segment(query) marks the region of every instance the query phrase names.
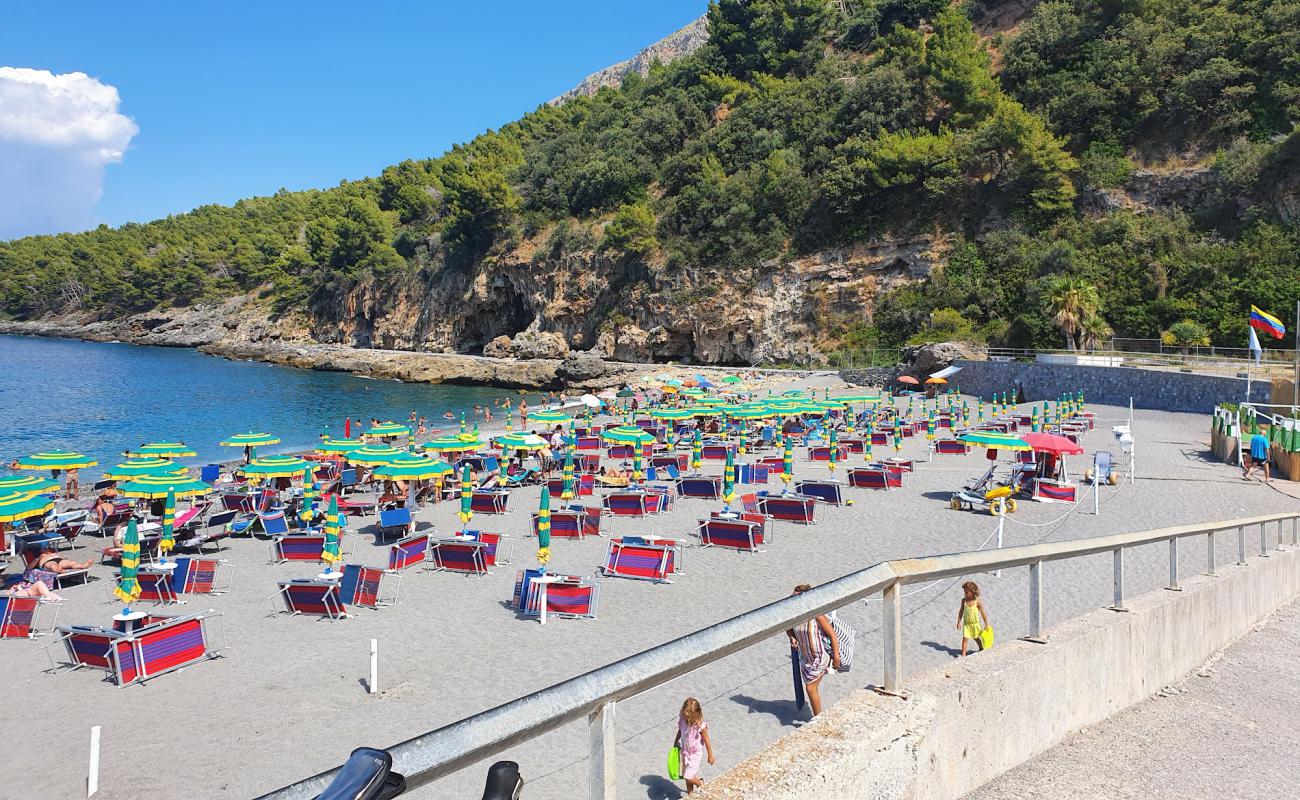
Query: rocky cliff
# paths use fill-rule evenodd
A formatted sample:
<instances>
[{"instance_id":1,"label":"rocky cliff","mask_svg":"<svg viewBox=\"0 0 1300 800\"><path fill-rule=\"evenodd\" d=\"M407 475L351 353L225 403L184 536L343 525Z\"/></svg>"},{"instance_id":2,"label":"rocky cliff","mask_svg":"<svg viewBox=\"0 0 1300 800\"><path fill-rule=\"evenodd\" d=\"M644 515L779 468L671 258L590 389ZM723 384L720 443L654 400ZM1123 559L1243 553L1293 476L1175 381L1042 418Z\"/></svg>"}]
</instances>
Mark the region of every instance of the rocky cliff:
<instances>
[{"instance_id":1,"label":"rocky cliff","mask_svg":"<svg viewBox=\"0 0 1300 800\"><path fill-rule=\"evenodd\" d=\"M688 25L641 51L632 58L607 67L587 77L575 87L549 102L557 104L576 96L592 95L604 87L617 87L628 74L635 72L644 76L655 61L666 63L695 52L707 41L708 35L705 18L701 17Z\"/></svg>"}]
</instances>

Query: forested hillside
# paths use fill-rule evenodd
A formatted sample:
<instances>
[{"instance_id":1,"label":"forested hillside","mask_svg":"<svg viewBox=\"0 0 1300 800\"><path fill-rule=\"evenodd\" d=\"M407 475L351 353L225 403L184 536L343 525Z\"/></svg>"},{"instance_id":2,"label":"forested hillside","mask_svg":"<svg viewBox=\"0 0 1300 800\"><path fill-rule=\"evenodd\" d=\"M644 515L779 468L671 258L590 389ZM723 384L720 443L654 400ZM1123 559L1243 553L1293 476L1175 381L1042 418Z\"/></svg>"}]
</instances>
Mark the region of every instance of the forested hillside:
<instances>
[{"instance_id":1,"label":"forested hillside","mask_svg":"<svg viewBox=\"0 0 1300 800\"><path fill-rule=\"evenodd\" d=\"M1286 314L1300 286L1300 0L1075 0L1029 4L1006 31L993 24L1001 3L936 0L719 0L708 6L709 41L697 52L609 89L538 110L434 159L405 161L377 176L321 191L285 192L148 223L0 244L0 313L22 320L79 310L103 318L257 291L268 295L277 314L302 314L318 338L418 348L476 351L498 335L549 331L582 348L623 327L646 331L639 357L686 357L706 333L693 320L751 302L769 308L771 329L698 356L710 360L757 359L765 351L753 337L797 336L823 350L895 345L915 337L967 336L1014 346L1086 345L1111 335L1153 337L1190 318L1217 344L1241 346L1250 302ZM922 273L820 274L815 285L792 285L790 273L881 243L913 243L928 261ZM584 294L572 272L599 271L602 285L575 320L555 308ZM454 299L500 294L490 311ZM359 337L351 317L363 313L376 334ZM836 281L853 283L853 296L836 293Z\"/></svg>"}]
</instances>

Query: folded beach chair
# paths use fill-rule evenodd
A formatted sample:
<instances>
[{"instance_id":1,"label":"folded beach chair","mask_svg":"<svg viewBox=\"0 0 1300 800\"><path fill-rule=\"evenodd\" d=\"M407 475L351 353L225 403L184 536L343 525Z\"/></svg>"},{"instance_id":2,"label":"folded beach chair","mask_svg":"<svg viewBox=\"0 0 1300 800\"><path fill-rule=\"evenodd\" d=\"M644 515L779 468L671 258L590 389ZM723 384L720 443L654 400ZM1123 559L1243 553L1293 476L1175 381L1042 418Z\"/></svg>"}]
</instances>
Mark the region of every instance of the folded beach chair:
<instances>
[{"instance_id":1,"label":"folded beach chair","mask_svg":"<svg viewBox=\"0 0 1300 800\"><path fill-rule=\"evenodd\" d=\"M223 559L214 559L179 557L174 560L177 565L172 574L172 591L178 594L223 594L229 591L233 578L234 565Z\"/></svg>"},{"instance_id":2,"label":"folded beach chair","mask_svg":"<svg viewBox=\"0 0 1300 800\"><path fill-rule=\"evenodd\" d=\"M701 457L703 461L725 461L729 446L724 444L703 444L701 448Z\"/></svg>"},{"instance_id":3,"label":"folded beach chair","mask_svg":"<svg viewBox=\"0 0 1300 800\"><path fill-rule=\"evenodd\" d=\"M758 512L768 515L774 520L795 522L802 524L814 524L815 498L808 496L795 494L777 495L771 495L764 493L758 493Z\"/></svg>"},{"instance_id":4,"label":"folded beach chair","mask_svg":"<svg viewBox=\"0 0 1300 800\"><path fill-rule=\"evenodd\" d=\"M539 570L524 570L517 575L513 605L522 615L540 617L543 623L548 616L578 618L595 618L599 599L599 587L594 581L576 576L543 573Z\"/></svg>"},{"instance_id":5,"label":"folded beach chair","mask_svg":"<svg viewBox=\"0 0 1300 800\"><path fill-rule=\"evenodd\" d=\"M474 490L471 496L471 510L477 514L505 514L508 510L509 491L505 490Z\"/></svg>"},{"instance_id":6,"label":"folded beach chair","mask_svg":"<svg viewBox=\"0 0 1300 800\"><path fill-rule=\"evenodd\" d=\"M886 445L890 444L890 434L892 431L877 430L872 432L870 436L872 445L875 446Z\"/></svg>"},{"instance_id":7,"label":"folded beach chair","mask_svg":"<svg viewBox=\"0 0 1300 800\"><path fill-rule=\"evenodd\" d=\"M375 529L376 544L380 544L391 537L401 538L414 530L414 522L411 509L404 507L381 511Z\"/></svg>"},{"instance_id":8,"label":"folded beach chair","mask_svg":"<svg viewBox=\"0 0 1300 800\"><path fill-rule=\"evenodd\" d=\"M934 443L934 453L944 455L967 455L970 451L969 446L965 443L955 439L937 439Z\"/></svg>"},{"instance_id":9,"label":"folded beach chair","mask_svg":"<svg viewBox=\"0 0 1300 800\"><path fill-rule=\"evenodd\" d=\"M725 518L714 516L698 521L697 534L703 547L722 547L742 550L750 552L760 552L767 539L763 524L743 517Z\"/></svg>"},{"instance_id":10,"label":"folded beach chair","mask_svg":"<svg viewBox=\"0 0 1300 800\"><path fill-rule=\"evenodd\" d=\"M721 478L717 477L706 476L688 477L680 478L677 484L677 491L680 496L685 497L713 500L719 500L721 496Z\"/></svg>"},{"instance_id":11,"label":"folded beach chair","mask_svg":"<svg viewBox=\"0 0 1300 800\"><path fill-rule=\"evenodd\" d=\"M627 460L632 458L636 452L632 445L612 445L607 448L606 453L609 458L617 460Z\"/></svg>"},{"instance_id":12,"label":"folded beach chair","mask_svg":"<svg viewBox=\"0 0 1300 800\"><path fill-rule=\"evenodd\" d=\"M210 544L216 547L215 543L231 535L231 526L236 523L239 512L232 510L224 510L213 514L177 535L177 543L179 547L193 548L200 553L204 553L204 546Z\"/></svg>"},{"instance_id":13,"label":"folded beach chair","mask_svg":"<svg viewBox=\"0 0 1300 800\"><path fill-rule=\"evenodd\" d=\"M340 590L339 581L315 578L278 581L280 589L270 600L282 603L276 610L291 615L299 614L325 617L332 620L347 618L347 614Z\"/></svg>"},{"instance_id":14,"label":"folded beach chair","mask_svg":"<svg viewBox=\"0 0 1300 800\"><path fill-rule=\"evenodd\" d=\"M283 563L289 561L320 561L326 541L325 535L313 533L308 534L299 533L295 534L277 537L270 543L270 550L272 563Z\"/></svg>"},{"instance_id":15,"label":"folded beach chair","mask_svg":"<svg viewBox=\"0 0 1300 800\"><path fill-rule=\"evenodd\" d=\"M848 473L850 486L857 488L865 488L887 490L894 488L901 488L902 484L901 475L893 473L882 466L873 466L868 466L851 468Z\"/></svg>"},{"instance_id":16,"label":"folded beach chair","mask_svg":"<svg viewBox=\"0 0 1300 800\"><path fill-rule=\"evenodd\" d=\"M1067 502L1072 503L1076 501L1076 485L1042 478L1033 478L1032 482L1033 488L1032 498L1044 502Z\"/></svg>"},{"instance_id":17,"label":"folded beach chair","mask_svg":"<svg viewBox=\"0 0 1300 800\"><path fill-rule=\"evenodd\" d=\"M445 571L476 575L489 575L488 555L489 545L477 538L452 538L431 540L429 551L430 570Z\"/></svg>"},{"instance_id":18,"label":"folded beach chair","mask_svg":"<svg viewBox=\"0 0 1300 800\"><path fill-rule=\"evenodd\" d=\"M614 492L605 496L602 501L603 512L610 515L623 516L643 517L652 512L651 504L658 504L658 497L643 491L630 490Z\"/></svg>"},{"instance_id":19,"label":"folded beach chair","mask_svg":"<svg viewBox=\"0 0 1300 800\"><path fill-rule=\"evenodd\" d=\"M172 578L172 571L158 569L157 567L141 566L137 573L137 580L140 586L140 600L161 604L176 604L181 602L177 594L173 589Z\"/></svg>"},{"instance_id":20,"label":"folded beach chair","mask_svg":"<svg viewBox=\"0 0 1300 800\"><path fill-rule=\"evenodd\" d=\"M851 455L862 455L865 451L865 441L859 438L842 438L838 440L839 447L844 451Z\"/></svg>"},{"instance_id":21,"label":"folded beach chair","mask_svg":"<svg viewBox=\"0 0 1300 800\"><path fill-rule=\"evenodd\" d=\"M344 606L355 605L375 609L396 603L400 587L401 576L376 568L350 564L343 567L343 576L339 584L339 594ZM385 582L393 586L393 592L390 598L382 598Z\"/></svg>"},{"instance_id":22,"label":"folded beach chair","mask_svg":"<svg viewBox=\"0 0 1300 800\"><path fill-rule=\"evenodd\" d=\"M525 612L531 588L531 581L544 574L544 569L525 569L517 572L511 603L511 608L520 612Z\"/></svg>"},{"instance_id":23,"label":"folded beach chair","mask_svg":"<svg viewBox=\"0 0 1300 800\"><path fill-rule=\"evenodd\" d=\"M584 519L587 513L583 510L557 510L551 512L550 520L551 524L551 537L556 538L564 538L579 539L585 536ZM537 535L537 528L539 515L535 512L532 517L531 529L533 537Z\"/></svg>"},{"instance_id":24,"label":"folded beach chair","mask_svg":"<svg viewBox=\"0 0 1300 800\"><path fill-rule=\"evenodd\" d=\"M209 625L211 620L220 616L216 611L210 611L182 617L149 616L139 621L139 626L129 631L97 626L65 626L58 628L60 638L46 646L46 650L60 644L64 645L66 654L65 666L72 669L87 667L104 670L119 687L145 681L204 660L220 657L222 648L215 646ZM51 654L51 666L57 667Z\"/></svg>"},{"instance_id":25,"label":"folded beach chair","mask_svg":"<svg viewBox=\"0 0 1300 800\"><path fill-rule=\"evenodd\" d=\"M601 447L601 441L598 435L579 435L576 439L575 446L578 451L599 451Z\"/></svg>"},{"instance_id":26,"label":"folded beach chair","mask_svg":"<svg viewBox=\"0 0 1300 800\"><path fill-rule=\"evenodd\" d=\"M0 595L0 638L35 638L40 635L37 619L38 609L45 607L54 607L54 618L48 626L52 630L57 623L57 616L62 604L55 602L44 602L38 597L19 597L8 595Z\"/></svg>"},{"instance_id":27,"label":"folded beach chair","mask_svg":"<svg viewBox=\"0 0 1300 800\"><path fill-rule=\"evenodd\" d=\"M844 499L842 493L843 485L837 481L821 479L806 479L795 482L795 491L799 494L807 495L827 504L837 506L844 505Z\"/></svg>"},{"instance_id":28,"label":"folded beach chair","mask_svg":"<svg viewBox=\"0 0 1300 800\"><path fill-rule=\"evenodd\" d=\"M768 484L771 471L769 466L761 463L736 464L736 474L737 482L743 484Z\"/></svg>"},{"instance_id":29,"label":"folded beach chair","mask_svg":"<svg viewBox=\"0 0 1300 800\"><path fill-rule=\"evenodd\" d=\"M390 546L387 569L391 572L399 572L415 564L424 562L427 558L430 541L428 536L423 534L415 534L402 539Z\"/></svg>"},{"instance_id":30,"label":"folded beach chair","mask_svg":"<svg viewBox=\"0 0 1300 800\"><path fill-rule=\"evenodd\" d=\"M913 473L915 470L915 462L910 459L893 457L882 459L880 463L889 469L901 473Z\"/></svg>"},{"instance_id":31,"label":"folded beach chair","mask_svg":"<svg viewBox=\"0 0 1300 800\"><path fill-rule=\"evenodd\" d=\"M581 519L584 536L601 536L602 507L585 507L576 505L569 508L581 512Z\"/></svg>"},{"instance_id":32,"label":"folded beach chair","mask_svg":"<svg viewBox=\"0 0 1300 800\"><path fill-rule=\"evenodd\" d=\"M810 448L808 453L810 461L819 462L825 462L830 460L830 446L816 446ZM837 446L836 451L836 461L842 463L848 458L848 453L847 449L841 446Z\"/></svg>"},{"instance_id":33,"label":"folded beach chair","mask_svg":"<svg viewBox=\"0 0 1300 800\"><path fill-rule=\"evenodd\" d=\"M660 583L671 583L669 575L681 572L682 546L675 540L625 536L610 540L605 560L601 568L602 575L652 581Z\"/></svg>"}]
</instances>

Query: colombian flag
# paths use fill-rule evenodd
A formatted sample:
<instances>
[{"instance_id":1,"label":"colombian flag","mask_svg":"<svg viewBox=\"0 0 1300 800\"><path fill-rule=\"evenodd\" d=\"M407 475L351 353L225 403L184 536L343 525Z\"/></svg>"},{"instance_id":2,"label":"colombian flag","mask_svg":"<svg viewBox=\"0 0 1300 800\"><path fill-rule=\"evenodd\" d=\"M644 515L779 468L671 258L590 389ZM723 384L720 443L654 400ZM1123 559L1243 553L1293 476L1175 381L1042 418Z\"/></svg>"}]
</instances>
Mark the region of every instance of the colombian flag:
<instances>
[{"instance_id":1,"label":"colombian flag","mask_svg":"<svg viewBox=\"0 0 1300 800\"><path fill-rule=\"evenodd\" d=\"M1249 322L1250 326L1271 335L1275 338L1282 339L1286 332L1285 327L1281 320L1276 317L1261 310L1252 304Z\"/></svg>"}]
</instances>

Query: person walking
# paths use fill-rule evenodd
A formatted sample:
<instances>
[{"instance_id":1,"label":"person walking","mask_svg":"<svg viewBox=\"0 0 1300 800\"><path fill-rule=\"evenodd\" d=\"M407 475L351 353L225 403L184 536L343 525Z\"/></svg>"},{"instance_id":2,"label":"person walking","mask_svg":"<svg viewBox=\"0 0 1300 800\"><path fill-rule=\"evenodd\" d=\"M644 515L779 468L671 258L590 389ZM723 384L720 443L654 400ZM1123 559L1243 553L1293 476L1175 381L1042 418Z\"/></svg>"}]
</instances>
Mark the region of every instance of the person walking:
<instances>
[{"instance_id":1,"label":"person walking","mask_svg":"<svg viewBox=\"0 0 1300 800\"><path fill-rule=\"evenodd\" d=\"M840 643L828 616L820 615L786 631L793 649L798 653L805 690L814 717L820 714L822 705L819 690L820 682L831 669L841 669ZM798 595L811 590L812 585L804 583L795 587L793 594Z\"/></svg>"},{"instance_id":2,"label":"person walking","mask_svg":"<svg viewBox=\"0 0 1300 800\"><path fill-rule=\"evenodd\" d=\"M1249 480L1257 465L1262 468L1264 483L1270 483L1270 475L1269 442L1267 436L1261 432L1257 432L1250 438L1249 453L1246 466L1243 472L1243 480Z\"/></svg>"},{"instance_id":3,"label":"person walking","mask_svg":"<svg viewBox=\"0 0 1300 800\"><path fill-rule=\"evenodd\" d=\"M978 585L972 581L968 581L962 584L963 594L963 599L960 605L957 621L957 629L962 632L961 656L967 656L968 642L974 641L979 649L983 650L981 635L985 629L989 627L988 616L980 598L980 591Z\"/></svg>"},{"instance_id":4,"label":"person walking","mask_svg":"<svg viewBox=\"0 0 1300 800\"><path fill-rule=\"evenodd\" d=\"M680 748L681 773L688 794L705 783L698 775L705 756L709 765L713 765L715 761L707 724L703 719L702 708L698 700L690 696L684 701L679 715L678 728L673 747Z\"/></svg>"}]
</instances>

